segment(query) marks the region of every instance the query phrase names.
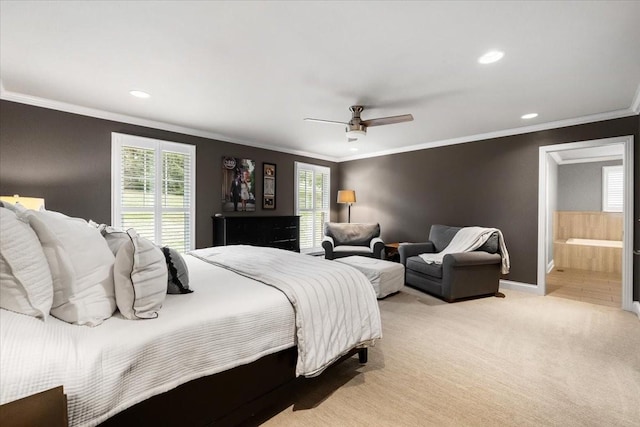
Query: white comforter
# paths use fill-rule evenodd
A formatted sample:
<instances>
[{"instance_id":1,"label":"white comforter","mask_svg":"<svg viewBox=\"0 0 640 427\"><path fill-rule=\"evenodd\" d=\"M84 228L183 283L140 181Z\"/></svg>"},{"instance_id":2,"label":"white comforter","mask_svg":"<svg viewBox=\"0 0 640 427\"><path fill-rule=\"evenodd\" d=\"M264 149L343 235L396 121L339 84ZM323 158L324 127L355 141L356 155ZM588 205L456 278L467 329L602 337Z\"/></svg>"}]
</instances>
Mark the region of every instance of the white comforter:
<instances>
[{"instance_id":1,"label":"white comforter","mask_svg":"<svg viewBox=\"0 0 640 427\"><path fill-rule=\"evenodd\" d=\"M192 251L192 255L214 264L219 265L279 289L288 297L296 312L296 331L298 351L296 375L312 376L317 375L338 358L356 346L369 345L382 336L381 320L375 293L370 283L362 273L350 266L315 257L269 248L246 246L223 246Z\"/></svg>"},{"instance_id":2,"label":"white comforter","mask_svg":"<svg viewBox=\"0 0 640 427\"><path fill-rule=\"evenodd\" d=\"M189 256L184 256L190 271L190 286L195 293L182 295L168 295L157 319L133 321L125 319L118 313L97 327L75 326L49 316L46 322L27 316L0 309L0 403L6 403L62 384L68 397L69 420L71 426L92 426L141 401L194 379L233 368L295 345L295 316L292 306L285 296L278 290Z\"/></svg>"}]
</instances>

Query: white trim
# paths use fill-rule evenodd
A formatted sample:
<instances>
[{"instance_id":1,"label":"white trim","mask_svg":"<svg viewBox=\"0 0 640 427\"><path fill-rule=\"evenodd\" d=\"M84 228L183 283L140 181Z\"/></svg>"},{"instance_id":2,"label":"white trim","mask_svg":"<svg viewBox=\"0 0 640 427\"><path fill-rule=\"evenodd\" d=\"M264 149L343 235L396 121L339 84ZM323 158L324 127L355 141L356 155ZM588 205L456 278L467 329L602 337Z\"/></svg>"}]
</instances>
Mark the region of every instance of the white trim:
<instances>
[{"instance_id":1,"label":"white trim","mask_svg":"<svg viewBox=\"0 0 640 427\"><path fill-rule=\"evenodd\" d=\"M550 153L556 162L556 163L560 165L573 164L586 163L597 162L614 161L621 160L623 156L619 155L603 156L576 159L562 160L558 161L557 159L558 155L554 153Z\"/></svg>"},{"instance_id":2,"label":"white trim","mask_svg":"<svg viewBox=\"0 0 640 427\"><path fill-rule=\"evenodd\" d=\"M638 317L640 320L640 302L638 301L634 301L632 305L631 311L635 313Z\"/></svg>"},{"instance_id":3,"label":"white trim","mask_svg":"<svg viewBox=\"0 0 640 427\"><path fill-rule=\"evenodd\" d=\"M640 112L640 85L633 103L630 108L539 124L437 141L430 142L371 153L344 157L336 157L244 140L230 137L212 132L111 112L18 93L5 90L0 80L0 99L81 115L147 127L217 140L223 142L243 145L340 163L341 162L420 150L521 134L600 121L626 117L636 115Z\"/></svg>"},{"instance_id":4,"label":"white trim","mask_svg":"<svg viewBox=\"0 0 640 427\"><path fill-rule=\"evenodd\" d=\"M637 89L633 100L631 105L630 110L636 113L636 114L640 113L640 84L639 84Z\"/></svg>"},{"instance_id":5,"label":"white trim","mask_svg":"<svg viewBox=\"0 0 640 427\"><path fill-rule=\"evenodd\" d=\"M551 273L555 266L553 258L547 265L547 274Z\"/></svg>"},{"instance_id":6,"label":"white trim","mask_svg":"<svg viewBox=\"0 0 640 427\"><path fill-rule=\"evenodd\" d=\"M542 293L539 287L534 284L531 284L513 281L508 280L500 279L499 284L499 288L503 289L507 289L519 291L533 294L542 296L545 293Z\"/></svg>"},{"instance_id":7,"label":"white trim","mask_svg":"<svg viewBox=\"0 0 640 427\"><path fill-rule=\"evenodd\" d=\"M60 111L96 118L147 127L200 137L212 139L223 142L238 144L259 148L324 160L337 162L336 158L315 153L258 143L231 137L208 131L143 118L86 107L8 91L2 89L0 92L0 99Z\"/></svg>"},{"instance_id":8,"label":"white trim","mask_svg":"<svg viewBox=\"0 0 640 427\"><path fill-rule=\"evenodd\" d=\"M633 287L633 222L633 192L634 188L633 171L633 149L634 139L632 135L587 141L559 144L539 147L539 171L538 226L538 272L537 282L542 294L546 294L546 237L547 217L546 213L547 205L546 201L547 193L547 165L546 158L552 152L594 147L615 144L623 144L624 148L623 164L624 168L624 223L622 273L622 309L632 311Z\"/></svg>"}]
</instances>

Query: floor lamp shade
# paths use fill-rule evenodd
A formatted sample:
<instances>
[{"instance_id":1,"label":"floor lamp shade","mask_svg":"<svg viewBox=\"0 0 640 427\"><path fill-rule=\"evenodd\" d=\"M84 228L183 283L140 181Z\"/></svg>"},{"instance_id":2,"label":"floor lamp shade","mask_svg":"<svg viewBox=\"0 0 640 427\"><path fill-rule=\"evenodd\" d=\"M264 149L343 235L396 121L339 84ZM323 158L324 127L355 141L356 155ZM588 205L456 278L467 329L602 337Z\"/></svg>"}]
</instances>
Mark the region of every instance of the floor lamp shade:
<instances>
[{"instance_id":1,"label":"floor lamp shade","mask_svg":"<svg viewBox=\"0 0 640 427\"><path fill-rule=\"evenodd\" d=\"M337 199L337 203L346 204L344 203L348 204L348 221L350 224L350 208L352 204L356 202L356 198L355 191L353 190L339 190L338 193Z\"/></svg>"}]
</instances>

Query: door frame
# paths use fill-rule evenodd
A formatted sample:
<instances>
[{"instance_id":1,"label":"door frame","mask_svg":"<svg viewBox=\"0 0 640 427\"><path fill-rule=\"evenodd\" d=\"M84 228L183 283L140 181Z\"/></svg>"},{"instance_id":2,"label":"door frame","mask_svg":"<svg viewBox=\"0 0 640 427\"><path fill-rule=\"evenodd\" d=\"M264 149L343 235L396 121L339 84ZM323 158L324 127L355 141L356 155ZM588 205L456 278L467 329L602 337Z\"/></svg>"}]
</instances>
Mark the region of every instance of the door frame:
<instances>
[{"instance_id":1,"label":"door frame","mask_svg":"<svg viewBox=\"0 0 640 427\"><path fill-rule=\"evenodd\" d=\"M539 294L546 295L547 253L547 213L548 177L547 162L550 155L554 152L585 148L604 146L615 144L623 144L624 202L622 270L622 309L632 312L633 296L633 213L634 205L633 196L634 192L633 169L633 151L634 139L632 135L625 136L544 146L539 147L539 189L538 212L538 263L537 282Z\"/></svg>"}]
</instances>

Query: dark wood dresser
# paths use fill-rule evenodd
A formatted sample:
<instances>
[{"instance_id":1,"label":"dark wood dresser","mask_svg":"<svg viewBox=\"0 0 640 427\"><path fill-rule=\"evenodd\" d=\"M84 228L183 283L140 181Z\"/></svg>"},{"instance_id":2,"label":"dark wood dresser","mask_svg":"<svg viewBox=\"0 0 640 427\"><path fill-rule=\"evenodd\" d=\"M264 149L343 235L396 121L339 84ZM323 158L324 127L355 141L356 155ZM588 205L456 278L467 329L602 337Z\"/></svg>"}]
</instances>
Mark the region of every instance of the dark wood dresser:
<instances>
[{"instance_id":1,"label":"dark wood dresser","mask_svg":"<svg viewBox=\"0 0 640 427\"><path fill-rule=\"evenodd\" d=\"M299 234L299 216L235 216L231 217L221 216L213 216L213 246L241 244L278 248L298 252L300 251Z\"/></svg>"}]
</instances>

